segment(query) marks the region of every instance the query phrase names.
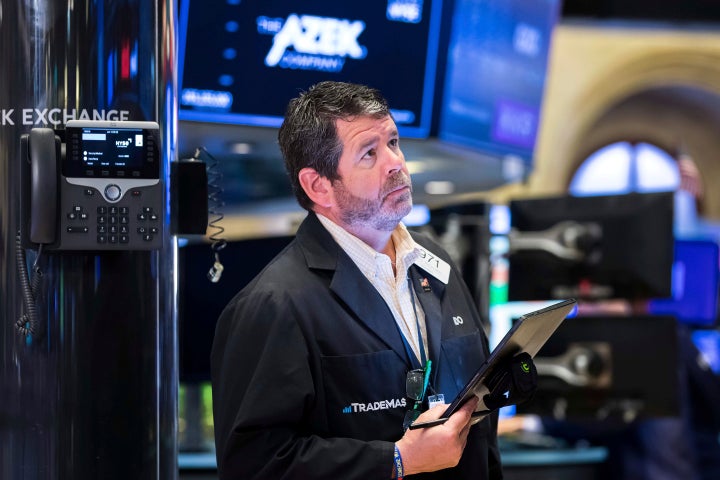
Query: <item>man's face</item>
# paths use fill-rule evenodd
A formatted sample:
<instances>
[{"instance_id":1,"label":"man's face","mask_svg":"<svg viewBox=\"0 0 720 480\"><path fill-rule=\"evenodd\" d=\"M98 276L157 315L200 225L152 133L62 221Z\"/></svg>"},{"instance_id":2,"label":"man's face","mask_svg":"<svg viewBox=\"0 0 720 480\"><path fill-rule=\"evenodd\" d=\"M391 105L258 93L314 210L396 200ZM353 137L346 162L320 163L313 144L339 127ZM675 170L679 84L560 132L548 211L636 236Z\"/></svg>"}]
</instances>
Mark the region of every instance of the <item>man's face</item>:
<instances>
[{"instance_id":1,"label":"man's face","mask_svg":"<svg viewBox=\"0 0 720 480\"><path fill-rule=\"evenodd\" d=\"M406 166L404 156L399 146L399 138L396 126L391 117L377 119L370 117L358 117L351 121L339 120L336 123L337 132L343 146L338 168L340 179L332 183L335 201L334 208L338 217L349 226L371 228L375 230L390 231L394 229L402 218L408 214L412 207L412 187L409 173Z\"/></svg>"}]
</instances>

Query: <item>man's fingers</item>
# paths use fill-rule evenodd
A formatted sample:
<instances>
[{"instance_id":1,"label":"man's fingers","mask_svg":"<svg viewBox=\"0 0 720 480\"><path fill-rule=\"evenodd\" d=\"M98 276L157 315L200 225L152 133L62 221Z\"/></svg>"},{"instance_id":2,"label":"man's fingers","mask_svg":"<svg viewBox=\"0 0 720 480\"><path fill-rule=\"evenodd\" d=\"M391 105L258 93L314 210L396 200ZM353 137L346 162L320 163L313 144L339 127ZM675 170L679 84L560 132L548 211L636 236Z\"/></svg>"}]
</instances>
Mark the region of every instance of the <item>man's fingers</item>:
<instances>
[{"instance_id":1,"label":"man's fingers","mask_svg":"<svg viewBox=\"0 0 720 480\"><path fill-rule=\"evenodd\" d=\"M459 430L470 425L471 416L479 400L477 397L473 397L464 403L448 420L448 426L455 428Z\"/></svg>"},{"instance_id":2,"label":"man's fingers","mask_svg":"<svg viewBox=\"0 0 720 480\"><path fill-rule=\"evenodd\" d=\"M417 422L427 421L434 420L440 418L447 408L447 404L441 404L435 406L428 410L424 412L418 417Z\"/></svg>"}]
</instances>

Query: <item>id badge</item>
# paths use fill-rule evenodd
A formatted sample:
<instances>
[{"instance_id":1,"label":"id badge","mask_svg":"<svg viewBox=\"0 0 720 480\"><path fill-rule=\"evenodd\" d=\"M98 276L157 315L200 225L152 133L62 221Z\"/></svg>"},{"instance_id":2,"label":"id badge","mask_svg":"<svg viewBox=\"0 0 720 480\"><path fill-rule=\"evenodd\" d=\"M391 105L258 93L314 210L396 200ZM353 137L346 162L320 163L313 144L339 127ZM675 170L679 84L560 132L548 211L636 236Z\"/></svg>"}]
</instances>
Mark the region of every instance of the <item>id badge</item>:
<instances>
[{"instance_id":1,"label":"id badge","mask_svg":"<svg viewBox=\"0 0 720 480\"><path fill-rule=\"evenodd\" d=\"M441 405L445 403L444 400L444 394L438 394L434 395L428 396L428 402L429 408L432 408L437 405Z\"/></svg>"}]
</instances>

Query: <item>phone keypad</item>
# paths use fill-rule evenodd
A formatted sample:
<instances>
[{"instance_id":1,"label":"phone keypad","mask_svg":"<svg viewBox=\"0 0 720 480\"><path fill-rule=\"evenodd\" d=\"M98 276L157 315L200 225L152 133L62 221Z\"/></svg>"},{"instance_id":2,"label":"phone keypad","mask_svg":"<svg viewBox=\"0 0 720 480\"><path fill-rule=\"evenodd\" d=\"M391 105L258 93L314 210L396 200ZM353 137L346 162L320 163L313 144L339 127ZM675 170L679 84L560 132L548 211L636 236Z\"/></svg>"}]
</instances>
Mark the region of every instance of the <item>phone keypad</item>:
<instances>
[{"instance_id":1,"label":"phone keypad","mask_svg":"<svg viewBox=\"0 0 720 480\"><path fill-rule=\"evenodd\" d=\"M160 247L162 243L162 216L157 187L131 188L117 204L107 203L100 191L85 187L81 190L67 189L63 227L63 247L71 249L111 249L153 250ZM69 195L73 190L81 195Z\"/></svg>"}]
</instances>

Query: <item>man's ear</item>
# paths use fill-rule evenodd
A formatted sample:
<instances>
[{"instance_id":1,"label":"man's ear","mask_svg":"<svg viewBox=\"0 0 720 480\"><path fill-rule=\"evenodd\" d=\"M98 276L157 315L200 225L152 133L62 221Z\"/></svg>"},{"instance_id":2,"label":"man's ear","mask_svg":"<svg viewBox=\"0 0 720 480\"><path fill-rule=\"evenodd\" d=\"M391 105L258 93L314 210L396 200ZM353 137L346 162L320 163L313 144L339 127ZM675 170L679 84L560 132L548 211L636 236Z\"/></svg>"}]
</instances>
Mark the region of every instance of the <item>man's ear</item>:
<instances>
[{"instance_id":1,"label":"man's ear","mask_svg":"<svg viewBox=\"0 0 720 480\"><path fill-rule=\"evenodd\" d=\"M315 170L311 168L303 168L298 175L299 183L309 198L317 205L327 207L332 204L332 194L331 183L327 178L323 177Z\"/></svg>"}]
</instances>

